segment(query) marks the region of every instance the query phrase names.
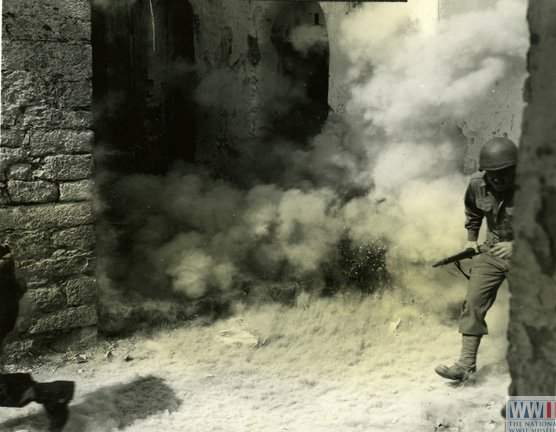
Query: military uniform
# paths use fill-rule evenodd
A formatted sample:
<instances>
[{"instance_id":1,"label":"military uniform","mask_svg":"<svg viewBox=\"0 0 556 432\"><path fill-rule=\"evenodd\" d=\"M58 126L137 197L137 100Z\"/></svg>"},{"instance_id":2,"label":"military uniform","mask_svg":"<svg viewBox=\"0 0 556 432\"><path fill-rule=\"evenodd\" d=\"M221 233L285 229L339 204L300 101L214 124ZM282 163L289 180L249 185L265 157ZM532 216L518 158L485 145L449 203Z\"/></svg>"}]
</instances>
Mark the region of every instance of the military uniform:
<instances>
[{"instance_id":1,"label":"military uniform","mask_svg":"<svg viewBox=\"0 0 556 432\"><path fill-rule=\"evenodd\" d=\"M442 377L454 380L466 380L471 372L476 372L476 359L482 336L488 333L488 328L484 318L494 302L499 288L507 276L512 249L513 233L513 205L515 166L517 162L517 145L505 137L497 137L485 142L479 154L479 172L472 176L464 197L468 246L473 244L476 248L480 228L486 219L486 241L480 248L482 253L474 257L465 300L462 305L458 326L459 332L463 334L460 358L453 366L438 365L434 370Z\"/></svg>"},{"instance_id":2,"label":"military uniform","mask_svg":"<svg viewBox=\"0 0 556 432\"><path fill-rule=\"evenodd\" d=\"M509 260L495 257L489 254L490 248L499 242L513 241L513 188L507 191L501 199L486 181L484 171L472 176L464 198L466 219L465 227L468 232L468 241L477 242L480 227L485 218L487 226L486 241L481 247L482 253L473 259L473 264L468 285L466 298L463 304L459 322L459 333L480 336L489 332L484 318L495 300L499 288L506 278L509 268Z\"/></svg>"}]
</instances>

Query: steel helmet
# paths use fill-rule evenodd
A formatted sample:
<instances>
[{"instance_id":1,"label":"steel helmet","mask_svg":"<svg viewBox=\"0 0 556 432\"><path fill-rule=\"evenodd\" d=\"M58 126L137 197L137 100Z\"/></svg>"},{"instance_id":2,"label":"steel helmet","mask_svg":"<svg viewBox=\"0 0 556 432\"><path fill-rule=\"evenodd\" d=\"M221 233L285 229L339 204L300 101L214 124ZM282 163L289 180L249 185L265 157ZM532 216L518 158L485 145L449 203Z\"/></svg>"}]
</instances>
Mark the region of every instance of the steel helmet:
<instances>
[{"instance_id":1,"label":"steel helmet","mask_svg":"<svg viewBox=\"0 0 556 432\"><path fill-rule=\"evenodd\" d=\"M496 137L486 142L481 149L479 156L479 170L483 171L498 170L512 166L517 163L517 147L515 143L509 139L504 137Z\"/></svg>"}]
</instances>

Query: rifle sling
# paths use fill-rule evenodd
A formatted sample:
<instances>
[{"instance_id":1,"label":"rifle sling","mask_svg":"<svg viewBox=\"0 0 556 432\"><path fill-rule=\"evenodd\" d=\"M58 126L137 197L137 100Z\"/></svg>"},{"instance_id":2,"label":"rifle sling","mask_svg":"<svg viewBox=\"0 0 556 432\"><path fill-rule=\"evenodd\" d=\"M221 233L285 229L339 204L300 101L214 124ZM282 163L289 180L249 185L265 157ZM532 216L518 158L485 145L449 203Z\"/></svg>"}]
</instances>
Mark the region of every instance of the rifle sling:
<instances>
[{"instance_id":1,"label":"rifle sling","mask_svg":"<svg viewBox=\"0 0 556 432\"><path fill-rule=\"evenodd\" d=\"M470 278L470 276L465 273L461 267L460 261L455 261L454 263L455 265L458 269L465 277L468 281Z\"/></svg>"}]
</instances>

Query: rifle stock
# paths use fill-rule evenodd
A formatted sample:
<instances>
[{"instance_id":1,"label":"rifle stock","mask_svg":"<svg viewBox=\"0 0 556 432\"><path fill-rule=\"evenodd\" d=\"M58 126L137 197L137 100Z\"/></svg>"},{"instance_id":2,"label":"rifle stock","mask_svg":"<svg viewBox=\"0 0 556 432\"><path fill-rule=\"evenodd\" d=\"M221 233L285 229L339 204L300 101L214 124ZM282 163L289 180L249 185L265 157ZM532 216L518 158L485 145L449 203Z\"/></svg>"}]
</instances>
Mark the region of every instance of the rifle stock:
<instances>
[{"instance_id":1,"label":"rifle stock","mask_svg":"<svg viewBox=\"0 0 556 432\"><path fill-rule=\"evenodd\" d=\"M470 258L479 254L481 252L477 252L474 248L469 248L465 250L464 251L452 256L443 259L432 265L433 268L446 265L452 263L457 262L461 260Z\"/></svg>"}]
</instances>

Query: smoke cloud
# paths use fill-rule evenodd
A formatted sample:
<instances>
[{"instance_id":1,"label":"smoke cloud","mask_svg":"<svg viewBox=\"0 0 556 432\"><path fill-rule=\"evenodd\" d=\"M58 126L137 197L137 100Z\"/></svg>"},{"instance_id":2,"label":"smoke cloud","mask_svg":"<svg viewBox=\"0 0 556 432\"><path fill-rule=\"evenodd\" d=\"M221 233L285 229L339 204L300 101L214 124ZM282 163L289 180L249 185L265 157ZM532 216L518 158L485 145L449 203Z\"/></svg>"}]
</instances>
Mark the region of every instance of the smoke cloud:
<instances>
[{"instance_id":1,"label":"smoke cloud","mask_svg":"<svg viewBox=\"0 0 556 432\"><path fill-rule=\"evenodd\" d=\"M528 44L524 1L505 0L483 11L457 15L437 24L413 11L388 4L368 4L359 12L346 17L340 37L351 60L351 96L345 116L331 115L322 132L307 146L297 146L277 140L265 153L274 155L282 168L272 179L245 189L211 178L199 169L179 165L166 177L139 175L123 178L114 186L114 194L124 197L119 213L128 215L123 224L138 228L131 234L127 274L149 275L148 279L170 285L172 290L197 300L205 295L228 293L251 281L267 282L308 281L324 285L321 268L340 239L347 235L358 245L385 237L391 263L423 265L459 251L465 241L463 199L467 178L461 173L467 142L456 126L468 116L480 113L497 83L515 74L524 75L524 59ZM196 98L203 107L225 107L228 101L250 100L227 72L215 70L196 89ZM323 35L303 26L292 32L292 43L303 52L326 41ZM106 238L115 238L122 233L117 228L105 230ZM284 88L276 85L276 96ZM522 100L518 89L514 99ZM375 21L385 25L368 26Z\"/></svg>"},{"instance_id":2,"label":"smoke cloud","mask_svg":"<svg viewBox=\"0 0 556 432\"><path fill-rule=\"evenodd\" d=\"M408 22L413 22L409 16L405 21L399 15L388 21L390 31L375 40L373 32L356 31L366 22L375 21L374 8L368 7L361 13L347 20L344 26L346 48L356 62L351 74L359 80L352 88L351 110L356 112L363 111L366 120L383 129L391 136L429 139L440 123L461 120L488 102L496 83L513 74L524 75L524 59L528 44L527 28L525 22L526 4L521 0L500 1L491 9L454 16L446 20L439 22L433 35L428 32L415 30L411 32L402 31ZM359 61L363 55L367 61ZM384 10L384 5L378 10Z\"/></svg>"},{"instance_id":3,"label":"smoke cloud","mask_svg":"<svg viewBox=\"0 0 556 432\"><path fill-rule=\"evenodd\" d=\"M424 21L412 13L391 13L385 18L388 5L369 5L360 13L346 19L343 27L345 46L353 60L351 100L347 108L349 114L367 134L369 142L378 147L371 169L375 187L370 196L381 203L370 218L375 228L388 234L398 252L409 261L429 260L460 248L465 240L462 199L467 179L460 173L467 140L455 133L458 124L464 122L471 115L488 115L493 91L498 83L513 76L524 77L524 60L527 48L526 2L509 0L498 2L493 8L454 16L438 23L432 30L425 16ZM363 31L368 23L385 22L378 34ZM521 100L521 92L516 88L514 101Z\"/></svg>"}]
</instances>

